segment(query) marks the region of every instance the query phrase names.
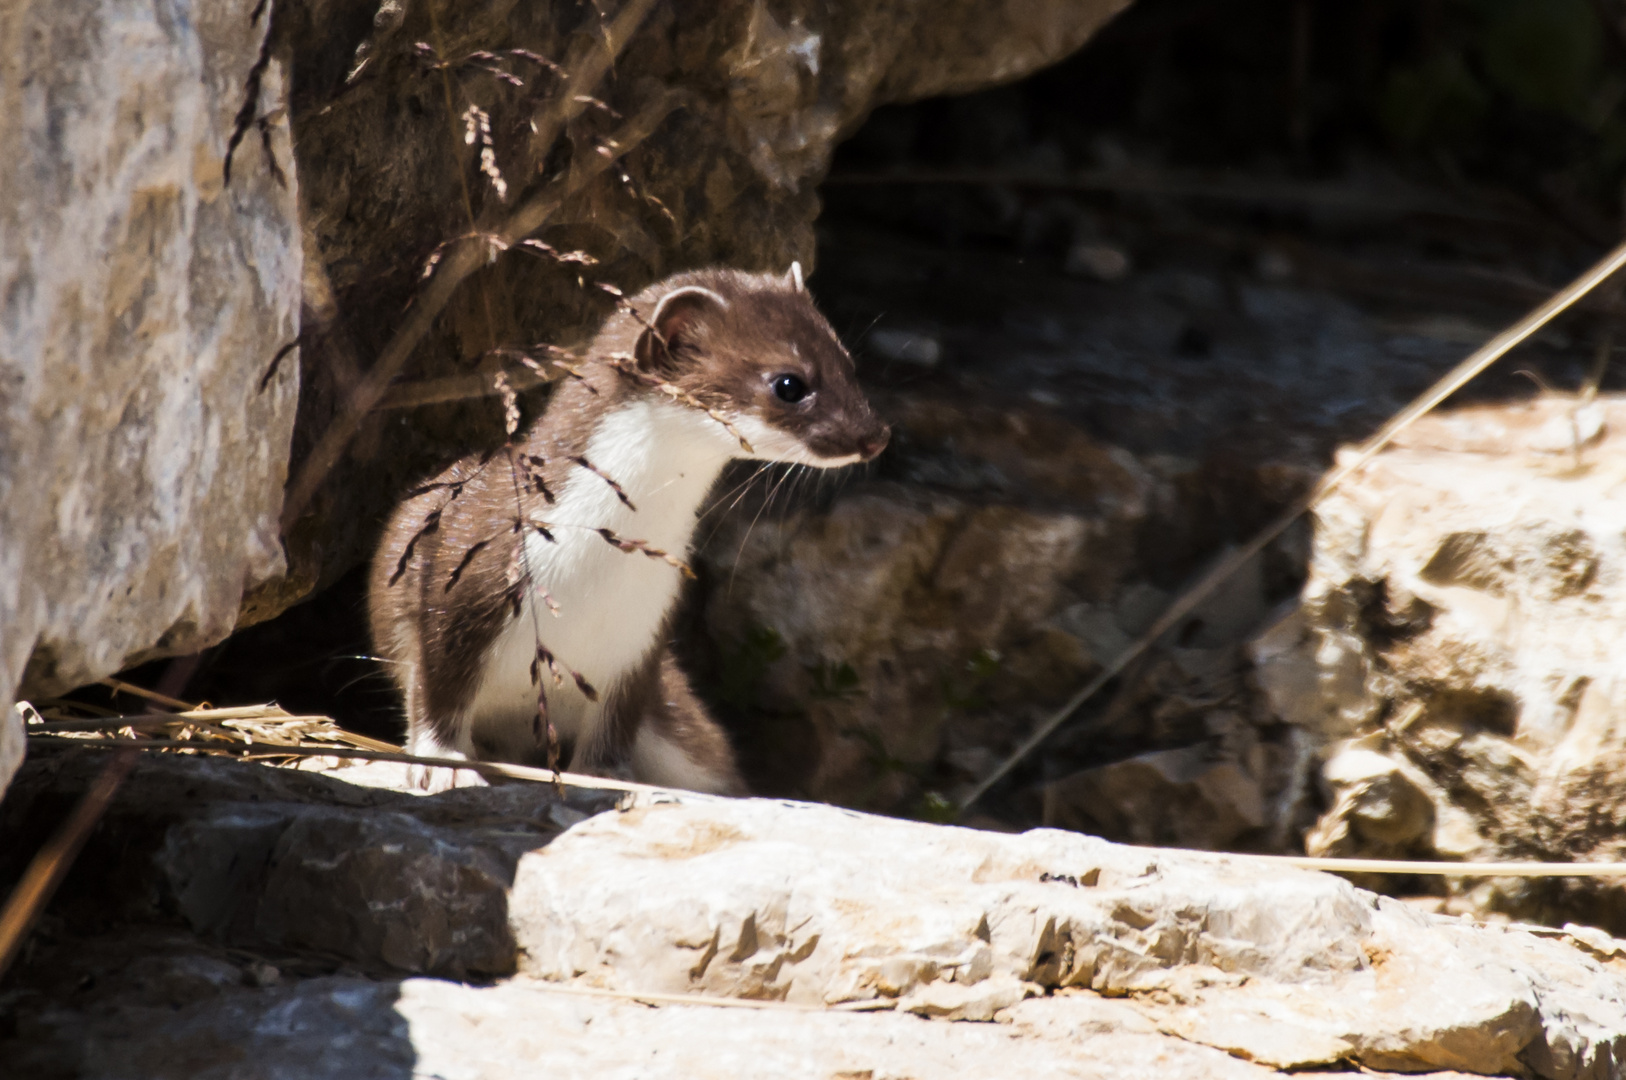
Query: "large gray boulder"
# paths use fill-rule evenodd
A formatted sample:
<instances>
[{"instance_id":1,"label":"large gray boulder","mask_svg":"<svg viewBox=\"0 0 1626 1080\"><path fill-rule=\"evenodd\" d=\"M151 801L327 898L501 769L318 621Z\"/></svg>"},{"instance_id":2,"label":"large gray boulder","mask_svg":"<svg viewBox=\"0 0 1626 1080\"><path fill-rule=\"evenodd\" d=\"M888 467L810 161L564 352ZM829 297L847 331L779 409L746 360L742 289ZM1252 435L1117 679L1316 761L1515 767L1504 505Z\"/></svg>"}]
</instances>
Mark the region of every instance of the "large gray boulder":
<instances>
[{"instance_id":1,"label":"large gray boulder","mask_svg":"<svg viewBox=\"0 0 1626 1080\"><path fill-rule=\"evenodd\" d=\"M285 571L278 525L297 395L296 363L261 385L276 352L298 334L302 255L286 123L271 122L239 150L229 185L222 164L266 28L250 20L254 0L152 4L117 0L21 0L0 13L0 286L0 789L13 754L12 695L21 682L31 695L61 692L151 656L192 652L221 638L233 628L243 592ZM273 60L264 70L253 115L275 114L284 100L285 69Z\"/></svg>"}]
</instances>

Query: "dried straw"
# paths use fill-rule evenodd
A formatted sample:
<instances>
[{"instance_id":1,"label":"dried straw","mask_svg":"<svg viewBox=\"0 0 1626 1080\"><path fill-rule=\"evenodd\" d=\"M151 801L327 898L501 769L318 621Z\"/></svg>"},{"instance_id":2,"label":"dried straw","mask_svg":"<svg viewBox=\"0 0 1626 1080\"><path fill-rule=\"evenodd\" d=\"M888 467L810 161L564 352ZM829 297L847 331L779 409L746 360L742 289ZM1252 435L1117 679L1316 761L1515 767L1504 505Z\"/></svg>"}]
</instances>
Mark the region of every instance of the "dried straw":
<instances>
[{"instance_id":1,"label":"dried straw","mask_svg":"<svg viewBox=\"0 0 1626 1080\"><path fill-rule=\"evenodd\" d=\"M1251 854L1238 857L1305 869L1342 873L1374 873L1458 877L1578 877L1601 878L1626 877L1626 863L1473 862L1417 861L1388 859L1342 858L1258 855Z\"/></svg>"},{"instance_id":2,"label":"dried straw","mask_svg":"<svg viewBox=\"0 0 1626 1080\"><path fill-rule=\"evenodd\" d=\"M722 797L607 778L505 763L411 755L392 745L332 726L344 742L372 744L368 747L304 743L262 737L257 743L244 734L224 727L204 733L214 738L132 738L118 734L124 730L137 731L148 725L160 726L164 721L135 716L29 725L29 741L34 744L111 749L125 748L151 752L176 752L266 760L271 759L328 758L423 765L469 771L484 775L584 789L660 795L676 794L708 801ZM327 717L288 717L295 721L319 720L332 725Z\"/></svg>"},{"instance_id":3,"label":"dried straw","mask_svg":"<svg viewBox=\"0 0 1626 1080\"><path fill-rule=\"evenodd\" d=\"M654 1005L681 1005L803 1012L851 1012L892 1010L897 1006L897 1000L888 998L846 1002L825 1006L796 1004L784 1001L721 997L710 995L627 991L549 982L539 980L526 983L529 988L562 994L623 1000Z\"/></svg>"}]
</instances>

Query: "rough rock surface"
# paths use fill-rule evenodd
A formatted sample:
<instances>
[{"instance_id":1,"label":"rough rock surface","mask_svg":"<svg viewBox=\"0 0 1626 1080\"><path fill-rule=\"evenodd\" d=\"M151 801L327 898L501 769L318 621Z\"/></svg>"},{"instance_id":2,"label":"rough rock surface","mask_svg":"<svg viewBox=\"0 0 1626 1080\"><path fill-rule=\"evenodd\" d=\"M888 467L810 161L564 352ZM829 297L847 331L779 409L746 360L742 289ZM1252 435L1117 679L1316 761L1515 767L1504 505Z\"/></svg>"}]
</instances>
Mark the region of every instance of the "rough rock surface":
<instances>
[{"instance_id":1,"label":"rough rock surface","mask_svg":"<svg viewBox=\"0 0 1626 1080\"><path fill-rule=\"evenodd\" d=\"M84 1015L63 1010L37 1020L41 1043L16 1050L16 1063L45 1069L69 1067L86 1080L140 1075L151 1080L191 1080L202 1077L307 1080L426 1077L490 1080L550 1073L568 1076L621 1075L678 1080L767 1076L827 1080L830 1076L944 1078L1009 1075L1127 1080L1257 1080L1280 1073L1165 1034L1129 1008L1091 996L1012 1007L1004 1025L932 1024L907 1016L645 1004L566 995L549 985L519 979L487 989L421 979L381 982L330 976L271 991L237 990L238 970L214 959L209 970L230 988L176 1010L126 1001L102 1012L87 1030Z\"/></svg>"},{"instance_id":2,"label":"rough rock surface","mask_svg":"<svg viewBox=\"0 0 1626 1080\"><path fill-rule=\"evenodd\" d=\"M1626 652L1620 636L1626 621L1626 402L1605 396L1589 403L1551 397L1520 405L1466 409L1425 419L1318 509L1313 561L1302 604L1253 644L1258 679L1279 716L1312 734L1323 761L1320 774L1332 805L1308 836L1311 852L1469 859L1530 858L1618 861L1626 854L1619 825L1626 813L1626 729ZM1544 920L1559 915L1623 929L1619 886L1501 881L1478 886L1478 905Z\"/></svg>"},{"instance_id":3,"label":"rough rock surface","mask_svg":"<svg viewBox=\"0 0 1626 1080\"><path fill-rule=\"evenodd\" d=\"M880 104L973 89L1015 79L1071 53L1129 0L768 2L736 0L700 5L656 3L603 86L563 86L539 66L506 52L518 48L562 62L602 33L600 9L575 4L427 3L347 8L306 0L276 4L278 32L293 61L291 119L300 149L306 219L316 257L307 294L312 314L296 460L316 437L394 329L426 260L442 243L491 224L535 186L539 168L551 177L625 133L618 120L663 100L674 110L610 172L556 211L537 237L562 250L582 249L598 260L583 283L579 267L509 253L465 285L407 371L411 379L464 378L497 347L522 348L539 341L576 346L613 310L597 279L629 293L673 271L718 263L778 273L798 258L811 270L820 183L835 145ZM400 491L445 460L501 438L500 416L490 403L451 402L383 412L362 434L304 519L290 530L291 577L250 600L251 617L265 618L369 555L379 520ZM530 145L560 93L596 95L603 103L572 123L559 150ZM490 114L491 166L503 179L503 193L481 169L481 146L465 143L465 111L473 104ZM517 87L488 73L494 62L525 83ZM431 72L423 49L451 66ZM494 58L488 63L464 59L479 49Z\"/></svg>"},{"instance_id":4,"label":"rough rock surface","mask_svg":"<svg viewBox=\"0 0 1626 1080\"><path fill-rule=\"evenodd\" d=\"M103 676L148 655L196 651L232 630L244 590L285 571L277 524L294 418L298 366L291 363L262 390L261 379L278 348L298 334L301 263L294 171L283 123L266 127L283 179L274 177L255 136L238 154L230 185L222 173L227 144L265 30L250 23L252 3L24 2L0 10L0 288L0 714L10 730L13 691L52 694ZM283 68L273 61L261 82L259 109L273 113L283 102Z\"/></svg>"},{"instance_id":5,"label":"rough rock surface","mask_svg":"<svg viewBox=\"0 0 1626 1080\"><path fill-rule=\"evenodd\" d=\"M92 1076L127 1075L132 1060L157 1077L339 1075L305 1072L319 1043L343 1066L369 1062L374 1075L502 1076L544 1054L630 1066L648 1054L658 1075L722 1075L758 1053L801 1076L873 1069L876 1075L941 1075L1005 1055L1048 1075L1265 1075L1272 1069L1318 1066L1556 1077L1620 1077L1626 1050L1626 966L1619 943L1596 931L1536 934L1426 914L1324 875L1228 856L1133 849L1050 829L1013 836L890 820L809 804L645 793L588 817L608 796L518 784L421 797L245 764L175 760L143 762L75 871L5 1002L15 1020L5 1059ZM4 852L20 851L92 772L98 755L44 753L26 767L0 826ZM771 1011L649 1010L612 999L683 994L782 1003ZM508 979L478 988L401 977L404 972ZM953 1020L1003 1020L994 1027L949 1024Z\"/></svg>"},{"instance_id":6,"label":"rough rock surface","mask_svg":"<svg viewBox=\"0 0 1626 1080\"><path fill-rule=\"evenodd\" d=\"M895 807L910 792L911 769L926 766L941 752L945 725L970 712L1063 695L1126 638L1110 610L1116 584L1131 575L1132 534L1143 521L1152 480L1092 446L1106 506L1095 515L973 503L946 493L878 483L845 495L831 506L754 519L749 513L729 519L707 550L707 567L716 579L706 630L725 648L720 679L724 698L784 715L805 709L818 750L815 770L800 781L816 797L867 807ZM1097 479L1081 469L1072 482L1081 487Z\"/></svg>"},{"instance_id":7,"label":"rough rock surface","mask_svg":"<svg viewBox=\"0 0 1626 1080\"><path fill-rule=\"evenodd\" d=\"M549 984L518 980L487 989L419 979L382 982L327 977L272 991L216 990L218 998L175 1008L124 1002L100 1014L87 1030L84 1015L65 1011L40 1018L40 1034L53 1042L21 1050L17 1062L45 1069L70 1065L83 1080L136 1076L157 1080L193 1080L200 1077L344 1080L353 1077L503 1080L547 1072L564 1076L633 1075L660 1080L729 1080L746 1075L801 1078L874 1077L950 1080L969 1075L1122 1080L1263 1080L1280 1072L1165 1033L1130 1007L1088 994L1025 1002L1006 1010L1001 1024L932 1024L908 1016L643 1004L565 995ZM208 971L229 985L239 978L235 966L215 960ZM1433 1080L1451 1080L1464 1074L1429 1072Z\"/></svg>"}]
</instances>

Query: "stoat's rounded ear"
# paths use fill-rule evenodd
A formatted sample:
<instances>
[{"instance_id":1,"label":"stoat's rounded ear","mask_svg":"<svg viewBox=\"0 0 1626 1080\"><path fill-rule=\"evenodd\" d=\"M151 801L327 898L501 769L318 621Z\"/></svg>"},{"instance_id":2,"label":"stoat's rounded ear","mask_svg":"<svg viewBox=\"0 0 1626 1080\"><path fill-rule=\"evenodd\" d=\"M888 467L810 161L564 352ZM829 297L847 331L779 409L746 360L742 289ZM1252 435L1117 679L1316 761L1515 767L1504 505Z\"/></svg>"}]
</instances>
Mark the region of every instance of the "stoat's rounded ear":
<instances>
[{"instance_id":1,"label":"stoat's rounded ear","mask_svg":"<svg viewBox=\"0 0 1626 1080\"><path fill-rule=\"evenodd\" d=\"M787 287L796 292L806 292L802 269L799 261L793 261L786 273L784 279Z\"/></svg>"},{"instance_id":2,"label":"stoat's rounded ear","mask_svg":"<svg viewBox=\"0 0 1626 1080\"><path fill-rule=\"evenodd\" d=\"M659 300L636 344L635 356L639 369L650 372L670 371L676 367L687 347L691 345L695 326L709 311L728 310L728 302L718 293L702 286L690 285L673 290Z\"/></svg>"}]
</instances>

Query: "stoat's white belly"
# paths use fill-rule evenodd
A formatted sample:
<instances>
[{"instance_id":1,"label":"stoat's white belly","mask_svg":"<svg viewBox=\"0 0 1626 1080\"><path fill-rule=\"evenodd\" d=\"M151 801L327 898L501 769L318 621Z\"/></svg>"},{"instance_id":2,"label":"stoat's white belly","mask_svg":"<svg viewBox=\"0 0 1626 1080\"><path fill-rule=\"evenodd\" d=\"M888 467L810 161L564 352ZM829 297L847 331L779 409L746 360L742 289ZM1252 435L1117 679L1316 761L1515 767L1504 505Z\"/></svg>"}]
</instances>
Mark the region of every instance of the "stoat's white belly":
<instances>
[{"instance_id":1,"label":"stoat's white belly","mask_svg":"<svg viewBox=\"0 0 1626 1080\"><path fill-rule=\"evenodd\" d=\"M571 470L555 505L541 510L551 527L553 543L531 532L524 548L533 584L516 619L511 617L488 653L470 714L473 735L482 752L518 760L537 753L532 724L538 693L529 676L539 638L561 664L580 673L600 694L597 705L586 700L565 671L565 684L557 687L543 670L550 718L562 737L580 742L590 735L614 686L646 658L681 589L681 572L664 561L613 547L596 530L603 527L684 559L694 530L696 510L736 446L723 428L703 413L662 402L638 401L605 416L589 440L585 457L622 486L637 508L629 509L605 480L579 465ZM536 587L546 588L560 612L555 616Z\"/></svg>"}]
</instances>

